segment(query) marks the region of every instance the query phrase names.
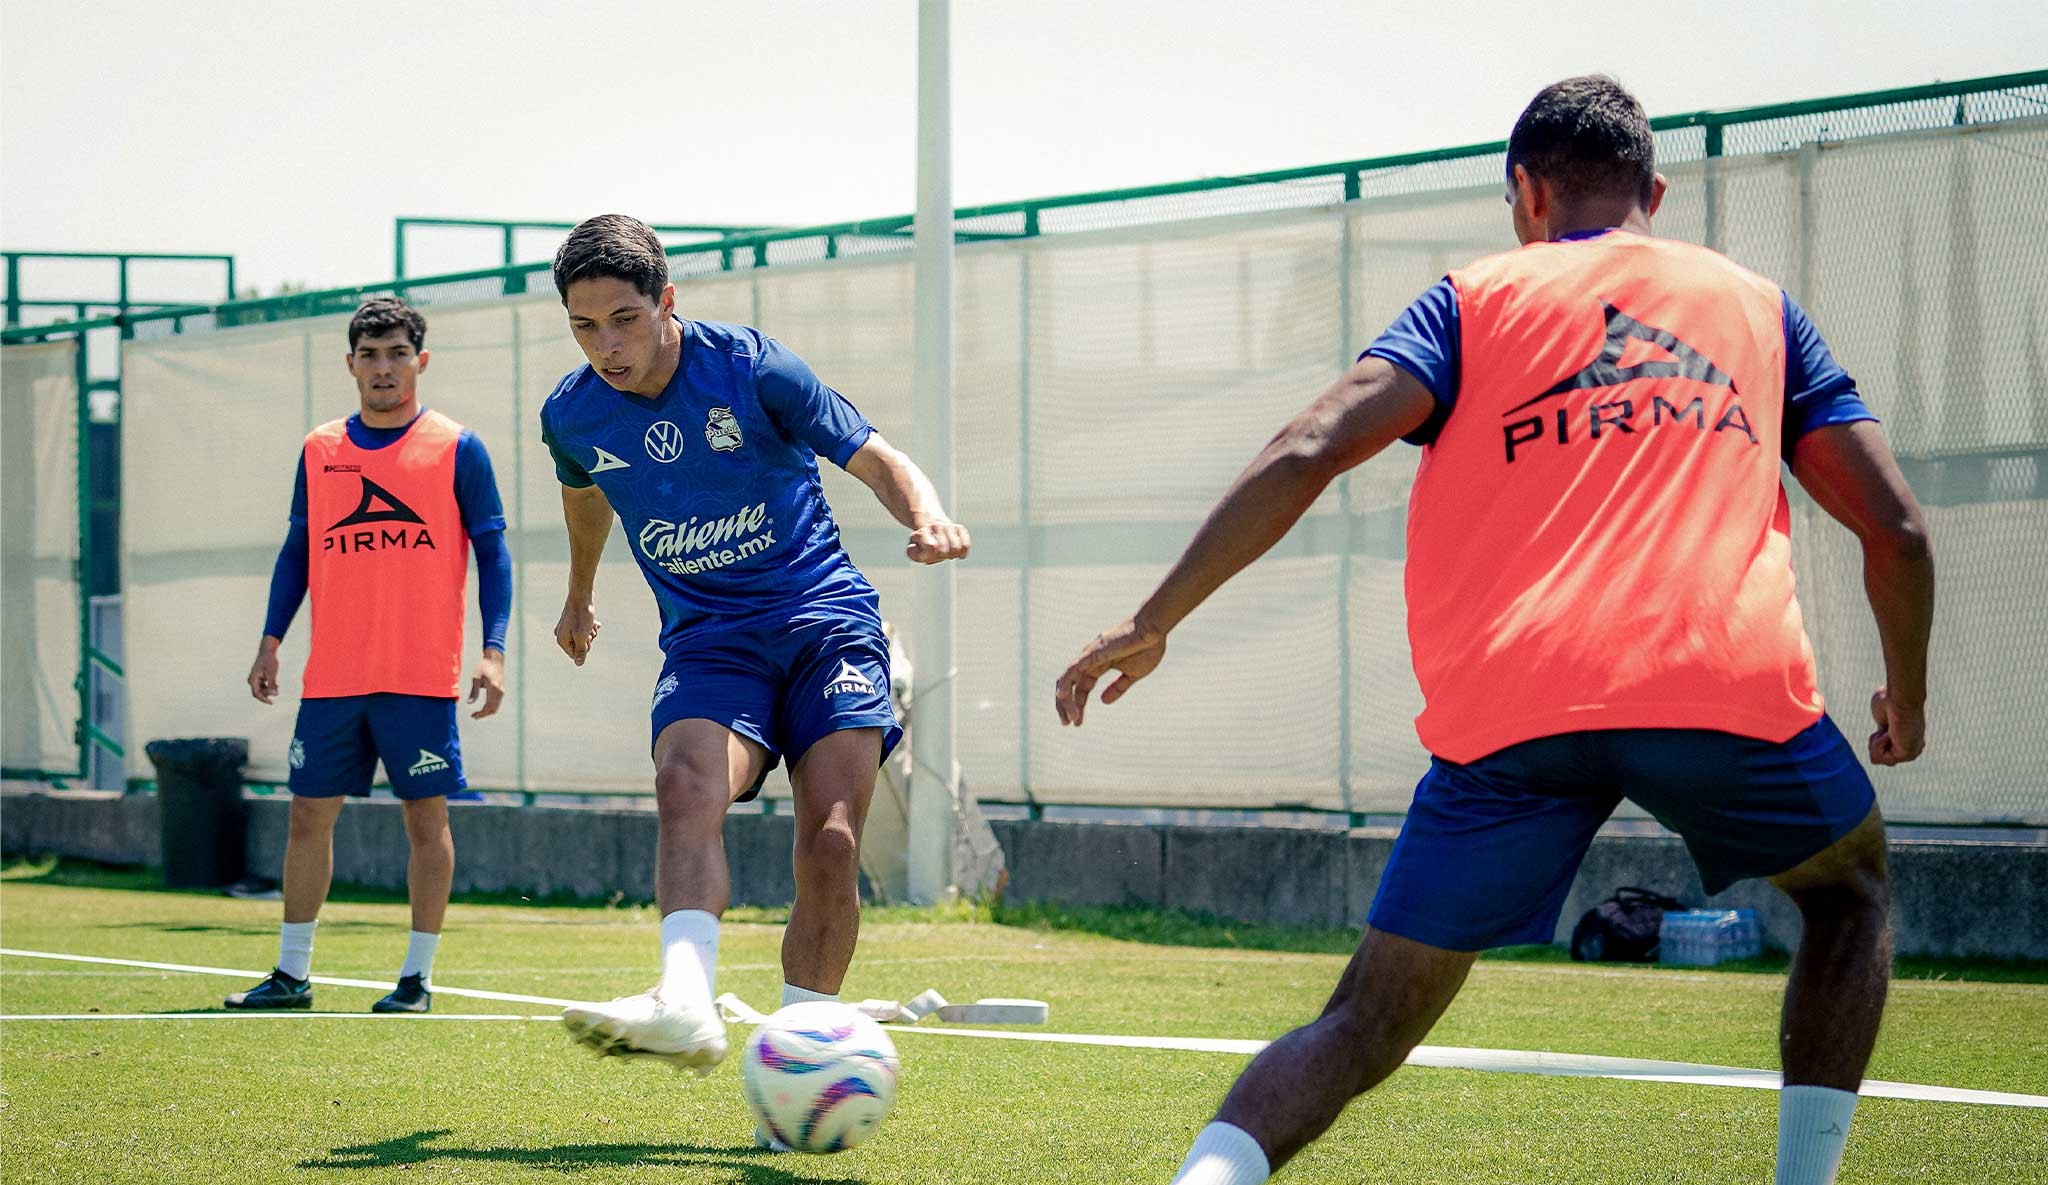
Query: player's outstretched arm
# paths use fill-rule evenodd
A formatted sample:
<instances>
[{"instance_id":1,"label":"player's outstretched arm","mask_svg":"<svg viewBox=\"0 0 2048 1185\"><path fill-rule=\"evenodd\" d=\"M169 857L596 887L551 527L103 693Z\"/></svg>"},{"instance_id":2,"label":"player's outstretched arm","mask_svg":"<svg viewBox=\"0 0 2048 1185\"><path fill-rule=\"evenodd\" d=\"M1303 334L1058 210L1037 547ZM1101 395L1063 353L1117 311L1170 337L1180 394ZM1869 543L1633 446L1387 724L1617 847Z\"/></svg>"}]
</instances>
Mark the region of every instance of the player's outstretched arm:
<instances>
[{"instance_id":1,"label":"player's outstretched arm","mask_svg":"<svg viewBox=\"0 0 2048 1185\"><path fill-rule=\"evenodd\" d=\"M911 530L905 554L919 564L932 564L967 557L971 546L969 531L946 514L934 486L912 459L888 443L879 432L874 432L846 463L845 470L863 482L899 523Z\"/></svg>"},{"instance_id":2,"label":"player's outstretched arm","mask_svg":"<svg viewBox=\"0 0 2048 1185\"><path fill-rule=\"evenodd\" d=\"M1792 468L1795 477L1820 506L1857 536L1862 546L1866 593L1875 616L1884 657L1886 681L1873 697L1872 710L1876 730L1869 739L1869 756L1874 764L1895 765L1914 760L1924 748L1927 653L1934 611L1934 566L1926 521L1877 424L1861 421L1819 427L1801 436L1793 447Z\"/></svg>"},{"instance_id":3,"label":"player's outstretched arm","mask_svg":"<svg viewBox=\"0 0 2048 1185\"><path fill-rule=\"evenodd\" d=\"M1056 683L1056 705L1062 724L1082 725L1087 699L1100 678L1114 668L1121 676L1101 695L1104 703L1116 702L1134 682L1150 674L1164 657L1166 635L1221 585L1269 549L1293 526L1334 478L1424 424L1434 407L1434 397L1416 377L1384 360L1370 355L1352 367L1333 387L1290 421L1235 480L1158 588L1132 617L1095 638Z\"/></svg>"},{"instance_id":4,"label":"player's outstretched arm","mask_svg":"<svg viewBox=\"0 0 2048 1185\"><path fill-rule=\"evenodd\" d=\"M569 540L570 560L569 588L555 632L557 643L579 667L583 664L601 626L594 616L594 581L613 518L613 510L599 486L593 485L581 488L562 486L562 501Z\"/></svg>"}]
</instances>

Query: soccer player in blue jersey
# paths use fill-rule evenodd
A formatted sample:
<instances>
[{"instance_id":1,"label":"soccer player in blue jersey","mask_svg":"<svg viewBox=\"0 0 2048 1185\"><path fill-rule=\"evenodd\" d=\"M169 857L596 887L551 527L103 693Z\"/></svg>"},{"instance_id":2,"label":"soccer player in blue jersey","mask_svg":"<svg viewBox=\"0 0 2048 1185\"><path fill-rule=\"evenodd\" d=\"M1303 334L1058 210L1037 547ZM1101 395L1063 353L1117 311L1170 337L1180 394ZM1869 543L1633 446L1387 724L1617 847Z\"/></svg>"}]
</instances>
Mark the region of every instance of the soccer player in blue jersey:
<instances>
[{"instance_id":1,"label":"soccer player in blue jersey","mask_svg":"<svg viewBox=\"0 0 2048 1185\"><path fill-rule=\"evenodd\" d=\"M575 227L555 257L554 280L588 364L567 375L541 408L542 431L561 484L570 545L569 589L556 632L557 643L580 666L600 630L592 599L598 562L615 514L660 608L665 665L652 691L651 739L659 820L656 893L661 919L662 974L648 993L567 1009L563 1021L578 1040L604 1053L651 1056L706 1073L728 1046L712 997L720 918L730 895L721 824L730 804L754 797L778 760L788 760L796 807L796 897L783 941L784 1003L837 998L859 930L858 843L880 764L901 737L890 706L888 654L875 590L847 557L819 481L820 456L859 478L909 532L906 555L932 565L968 554L969 533L947 515L927 477L787 347L753 328L680 318L661 243L647 224L607 214Z\"/></svg>"},{"instance_id":2,"label":"soccer player in blue jersey","mask_svg":"<svg viewBox=\"0 0 2048 1185\"><path fill-rule=\"evenodd\" d=\"M402 806L411 852L407 875L413 928L396 989L373 1006L379 1012L428 1012L430 976L451 887L454 857L445 796L465 787L456 717L463 644L463 588L474 547L484 644L468 692L479 719L497 712L504 693L503 652L511 604L512 576L502 508L487 450L475 435L439 412L421 410L416 387L429 362L423 316L395 297L365 301L349 323L347 367L359 390L359 411L309 432L300 458L286 541L276 560L264 633L247 680L252 696L268 705L277 696L281 641L310 589L314 608L300 708L289 757L292 802L283 873L283 919L277 968L253 989L226 997L228 1008L309 1008L313 932L332 877L332 832L346 796L367 794L379 759Z\"/></svg>"}]
</instances>

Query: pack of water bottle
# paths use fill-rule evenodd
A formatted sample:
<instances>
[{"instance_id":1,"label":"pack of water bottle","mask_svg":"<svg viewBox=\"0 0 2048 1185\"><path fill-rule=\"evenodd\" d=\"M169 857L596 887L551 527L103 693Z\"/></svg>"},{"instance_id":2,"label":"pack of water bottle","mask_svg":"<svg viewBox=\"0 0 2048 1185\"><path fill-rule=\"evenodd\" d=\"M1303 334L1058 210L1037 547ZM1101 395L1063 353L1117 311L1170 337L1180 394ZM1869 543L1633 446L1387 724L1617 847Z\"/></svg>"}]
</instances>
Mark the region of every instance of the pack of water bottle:
<instances>
[{"instance_id":1,"label":"pack of water bottle","mask_svg":"<svg viewBox=\"0 0 2048 1185\"><path fill-rule=\"evenodd\" d=\"M1758 957L1762 949L1760 928L1754 909L1743 908L1723 910L1702 909L1665 911L1663 915L1660 936L1658 962L1665 965L1690 966L1711 966L1727 961Z\"/></svg>"}]
</instances>

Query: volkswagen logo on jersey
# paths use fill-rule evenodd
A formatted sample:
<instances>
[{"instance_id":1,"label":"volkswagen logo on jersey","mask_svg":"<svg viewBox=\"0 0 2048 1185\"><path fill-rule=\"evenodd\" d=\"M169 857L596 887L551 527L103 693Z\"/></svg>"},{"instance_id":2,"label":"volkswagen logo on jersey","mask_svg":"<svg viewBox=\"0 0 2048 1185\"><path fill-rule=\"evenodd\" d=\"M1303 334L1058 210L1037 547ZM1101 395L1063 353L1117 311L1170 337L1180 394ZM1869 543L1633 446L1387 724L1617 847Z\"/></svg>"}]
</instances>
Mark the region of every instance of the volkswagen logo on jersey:
<instances>
[{"instance_id":1,"label":"volkswagen logo on jersey","mask_svg":"<svg viewBox=\"0 0 2048 1185\"><path fill-rule=\"evenodd\" d=\"M644 437L645 448L650 458L658 462L667 463L677 460L683 451L684 439L681 429L673 422L661 421L649 427Z\"/></svg>"},{"instance_id":2,"label":"volkswagen logo on jersey","mask_svg":"<svg viewBox=\"0 0 2048 1185\"><path fill-rule=\"evenodd\" d=\"M715 407L710 410L705 432L707 441L715 452L727 452L736 450L742 446L743 438L739 424L730 407Z\"/></svg>"}]
</instances>

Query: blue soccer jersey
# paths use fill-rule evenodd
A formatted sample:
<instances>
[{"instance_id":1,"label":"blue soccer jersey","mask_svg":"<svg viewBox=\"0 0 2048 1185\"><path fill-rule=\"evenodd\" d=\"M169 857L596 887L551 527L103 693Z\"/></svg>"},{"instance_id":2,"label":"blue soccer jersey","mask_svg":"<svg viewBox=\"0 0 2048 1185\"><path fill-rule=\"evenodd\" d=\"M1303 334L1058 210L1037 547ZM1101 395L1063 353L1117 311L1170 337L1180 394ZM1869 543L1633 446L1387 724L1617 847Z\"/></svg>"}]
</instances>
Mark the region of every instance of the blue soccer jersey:
<instances>
[{"instance_id":1,"label":"blue soccer jersey","mask_svg":"<svg viewBox=\"0 0 2048 1185\"><path fill-rule=\"evenodd\" d=\"M586 364L567 375L541 407L542 432L563 485L581 489L596 483L621 519L629 545L660 606L664 650L697 625L784 614L801 607L829 608L880 622L875 591L845 553L819 478L819 455L843 467L874 431L862 415L787 348L751 327L677 319L684 338L677 369L659 396L645 397L619 392Z\"/></svg>"}]
</instances>

